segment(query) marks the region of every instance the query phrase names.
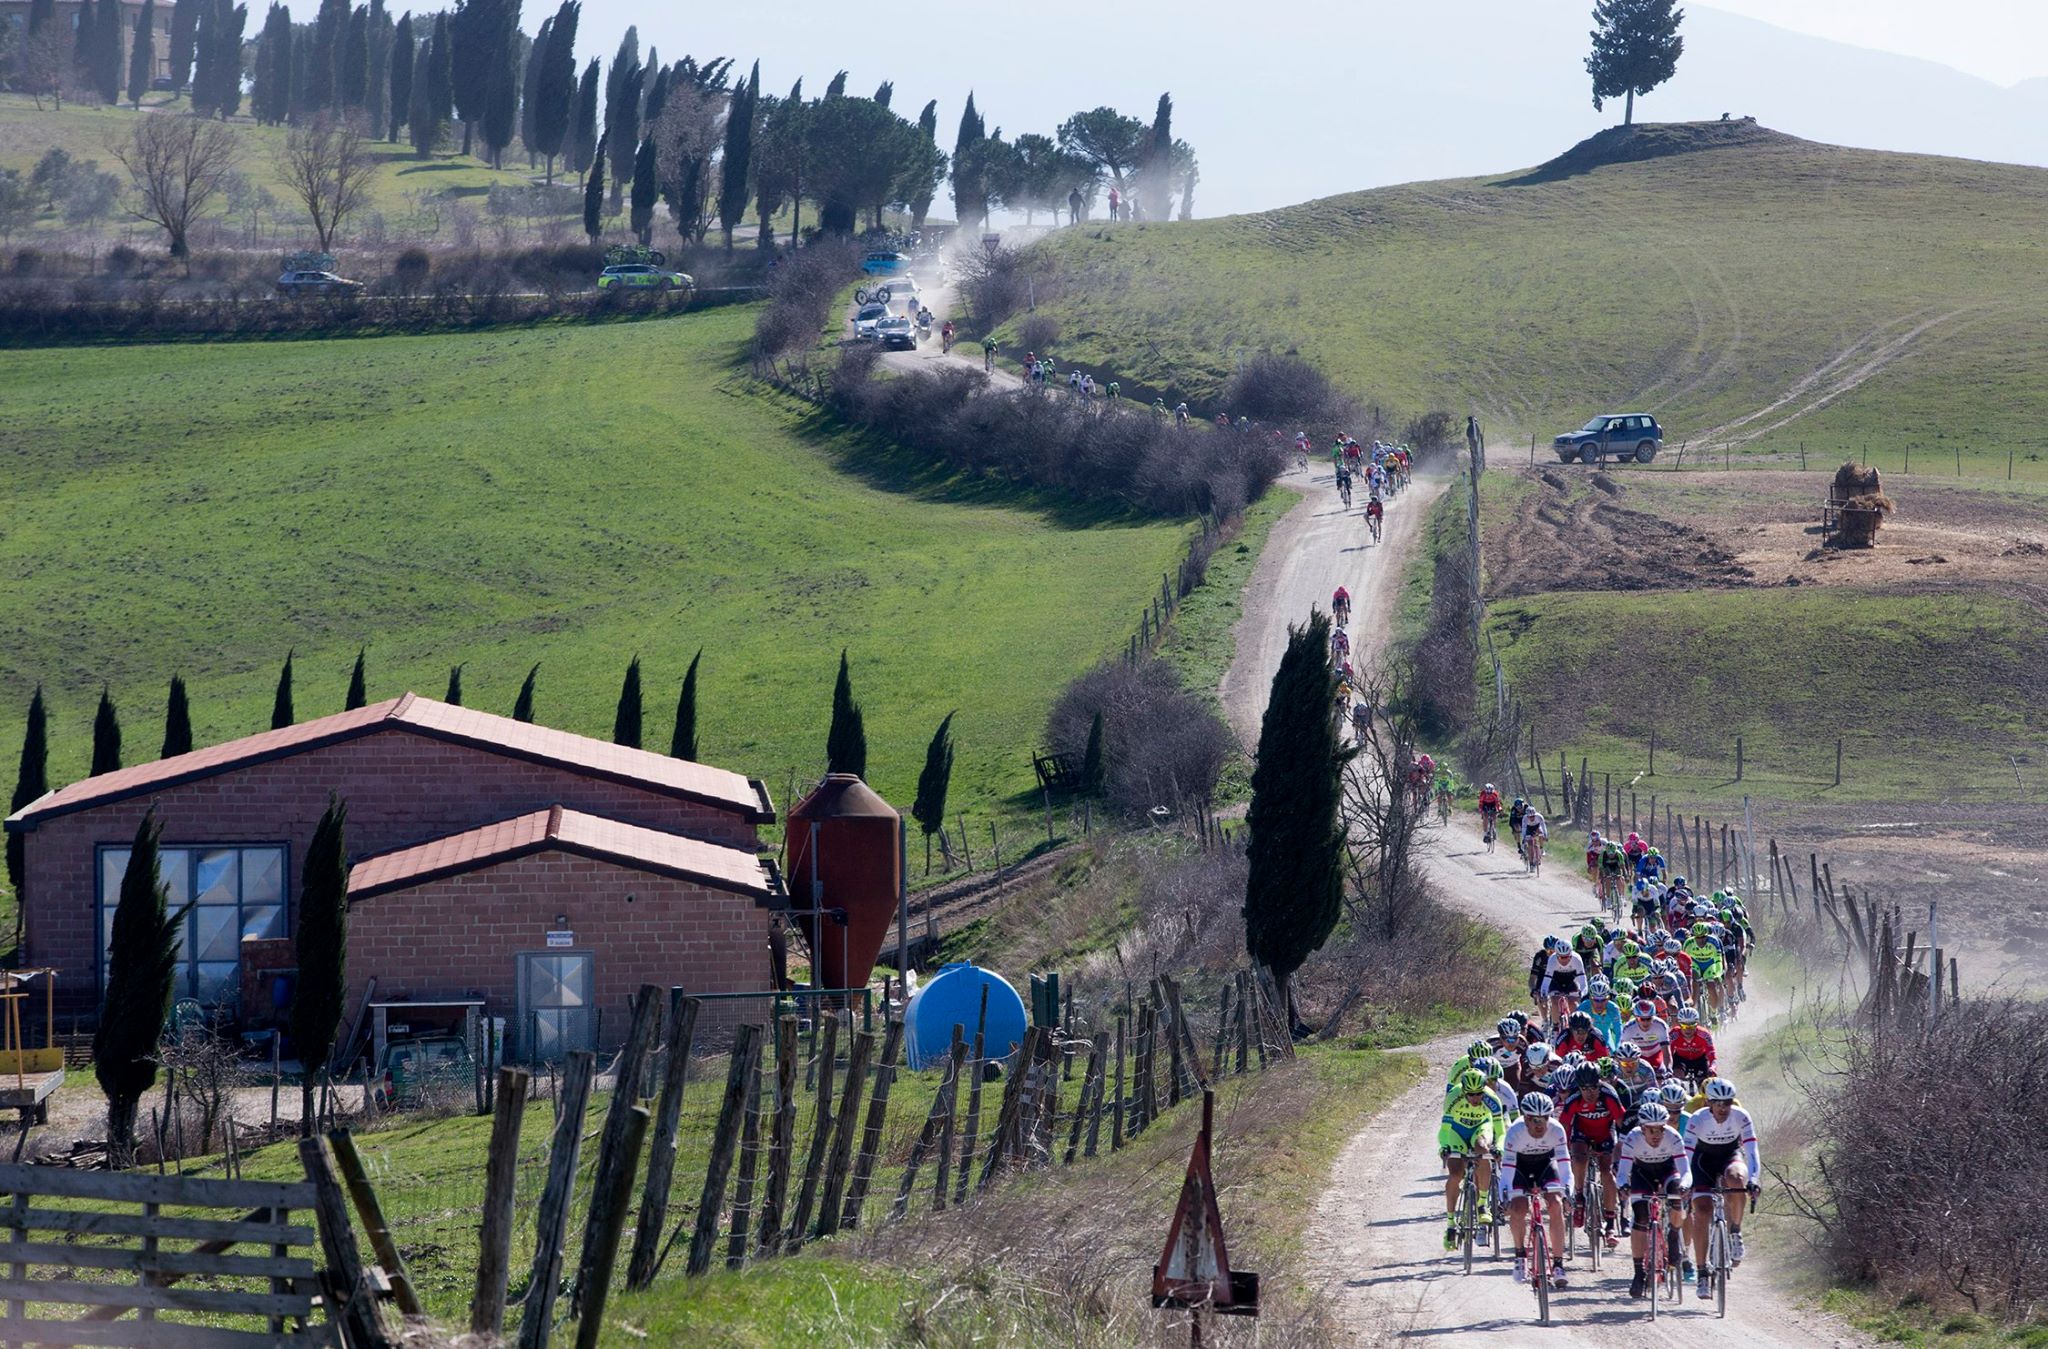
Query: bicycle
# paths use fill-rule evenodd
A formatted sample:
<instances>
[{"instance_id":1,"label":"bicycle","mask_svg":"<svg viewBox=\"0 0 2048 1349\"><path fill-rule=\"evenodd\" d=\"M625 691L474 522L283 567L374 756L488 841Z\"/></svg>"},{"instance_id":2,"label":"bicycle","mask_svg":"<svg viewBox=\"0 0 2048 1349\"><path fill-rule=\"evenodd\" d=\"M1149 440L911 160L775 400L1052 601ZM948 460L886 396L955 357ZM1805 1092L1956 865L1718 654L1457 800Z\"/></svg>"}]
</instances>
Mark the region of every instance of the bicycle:
<instances>
[{"instance_id":1,"label":"bicycle","mask_svg":"<svg viewBox=\"0 0 2048 1349\"><path fill-rule=\"evenodd\" d=\"M1556 1197L1539 1189L1531 1192L1529 1208L1529 1276L1538 1304L1538 1324L1550 1325L1550 1281L1553 1262L1549 1248L1548 1206Z\"/></svg>"},{"instance_id":2,"label":"bicycle","mask_svg":"<svg viewBox=\"0 0 2048 1349\"><path fill-rule=\"evenodd\" d=\"M1472 1273L1479 1226L1479 1195L1477 1182L1478 1160L1476 1155L1467 1155L1464 1160L1457 1222L1464 1274L1468 1275ZM1498 1239L1496 1227L1493 1238L1496 1256Z\"/></svg>"},{"instance_id":3,"label":"bicycle","mask_svg":"<svg viewBox=\"0 0 2048 1349\"><path fill-rule=\"evenodd\" d=\"M1625 919L1623 906L1625 889L1621 876L1617 873L1610 873L1602 870L1599 880L1599 888L1602 905L1615 927L1620 927Z\"/></svg>"},{"instance_id":4,"label":"bicycle","mask_svg":"<svg viewBox=\"0 0 2048 1349\"><path fill-rule=\"evenodd\" d=\"M1482 821L1482 840L1487 852L1492 853L1495 849L1496 841L1498 810L1481 810Z\"/></svg>"},{"instance_id":5,"label":"bicycle","mask_svg":"<svg viewBox=\"0 0 2048 1349\"><path fill-rule=\"evenodd\" d=\"M1333 619L1338 627L1348 627L1352 612L1351 601L1347 598L1333 602Z\"/></svg>"},{"instance_id":6,"label":"bicycle","mask_svg":"<svg viewBox=\"0 0 2048 1349\"><path fill-rule=\"evenodd\" d=\"M1718 1183L1710 1192L1713 1212L1709 1222L1705 1269L1701 1270L1711 1278L1717 1317L1725 1318L1727 1313L1728 1282L1733 1270L1730 1235L1724 1192Z\"/></svg>"},{"instance_id":7,"label":"bicycle","mask_svg":"<svg viewBox=\"0 0 2048 1349\"><path fill-rule=\"evenodd\" d=\"M1382 515L1368 513L1367 517L1368 527L1372 540L1375 545L1381 542L1383 529ZM1346 505L1350 505L1347 493Z\"/></svg>"},{"instance_id":8,"label":"bicycle","mask_svg":"<svg viewBox=\"0 0 2048 1349\"><path fill-rule=\"evenodd\" d=\"M1436 793L1437 814L1440 827L1447 827L1451 813L1452 793L1448 788L1439 788Z\"/></svg>"},{"instance_id":9,"label":"bicycle","mask_svg":"<svg viewBox=\"0 0 2048 1349\"><path fill-rule=\"evenodd\" d=\"M1351 483L1347 477L1338 481L1338 491L1344 508L1348 510L1352 505L1353 496Z\"/></svg>"},{"instance_id":10,"label":"bicycle","mask_svg":"<svg viewBox=\"0 0 2048 1349\"><path fill-rule=\"evenodd\" d=\"M1525 865L1525 874L1540 875L1543 851L1542 838L1540 834L1529 834L1524 836L1522 843L1523 858Z\"/></svg>"},{"instance_id":11,"label":"bicycle","mask_svg":"<svg viewBox=\"0 0 2048 1349\"><path fill-rule=\"evenodd\" d=\"M1646 1226L1648 1234L1646 1264L1649 1319L1656 1320L1660 1293L1675 1307L1682 1304L1684 1284L1682 1260L1682 1234L1666 1212L1664 1192L1660 1189L1647 1195Z\"/></svg>"}]
</instances>

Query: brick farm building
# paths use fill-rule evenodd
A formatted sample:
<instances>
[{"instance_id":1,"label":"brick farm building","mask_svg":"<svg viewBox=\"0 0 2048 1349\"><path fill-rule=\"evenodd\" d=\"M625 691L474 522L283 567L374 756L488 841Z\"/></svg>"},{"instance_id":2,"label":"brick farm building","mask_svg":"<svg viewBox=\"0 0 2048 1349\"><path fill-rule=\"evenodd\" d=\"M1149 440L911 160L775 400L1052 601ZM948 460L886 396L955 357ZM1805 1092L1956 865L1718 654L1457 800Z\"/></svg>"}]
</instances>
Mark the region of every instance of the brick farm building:
<instances>
[{"instance_id":1,"label":"brick farm building","mask_svg":"<svg viewBox=\"0 0 2048 1349\"><path fill-rule=\"evenodd\" d=\"M59 969L59 1012L91 1017L104 984L104 951L130 845L143 814L153 806L162 827L163 875L174 907L189 903L176 996L235 1010L244 1025L264 1021L266 979L288 966L302 854L332 793L347 803L351 869L347 1006L352 1017L374 977L376 1001L469 1006L505 1020L513 1056L548 1055L621 1039L632 993L641 983L680 984L694 993L755 992L771 988L770 928L787 902L774 863L762 855L758 829L776 816L763 784L732 772L411 695L87 779L45 795L5 821L25 842L23 964ZM760 1017L763 1006L745 1000L708 1005L705 1023Z\"/></svg>"}]
</instances>

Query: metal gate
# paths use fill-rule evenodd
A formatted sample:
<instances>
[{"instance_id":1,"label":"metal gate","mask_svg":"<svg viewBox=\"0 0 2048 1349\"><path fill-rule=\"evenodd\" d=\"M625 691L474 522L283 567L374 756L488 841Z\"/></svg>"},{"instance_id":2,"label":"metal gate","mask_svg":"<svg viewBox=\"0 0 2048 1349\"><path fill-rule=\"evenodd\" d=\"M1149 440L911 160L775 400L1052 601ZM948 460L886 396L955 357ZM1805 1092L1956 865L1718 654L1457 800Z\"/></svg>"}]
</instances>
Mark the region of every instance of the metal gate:
<instances>
[{"instance_id":1,"label":"metal gate","mask_svg":"<svg viewBox=\"0 0 2048 1349\"><path fill-rule=\"evenodd\" d=\"M548 953L520 953L518 975L519 1003L517 1032L520 1057L528 1062L557 1061L573 1050L594 1049L594 957L587 953Z\"/></svg>"}]
</instances>

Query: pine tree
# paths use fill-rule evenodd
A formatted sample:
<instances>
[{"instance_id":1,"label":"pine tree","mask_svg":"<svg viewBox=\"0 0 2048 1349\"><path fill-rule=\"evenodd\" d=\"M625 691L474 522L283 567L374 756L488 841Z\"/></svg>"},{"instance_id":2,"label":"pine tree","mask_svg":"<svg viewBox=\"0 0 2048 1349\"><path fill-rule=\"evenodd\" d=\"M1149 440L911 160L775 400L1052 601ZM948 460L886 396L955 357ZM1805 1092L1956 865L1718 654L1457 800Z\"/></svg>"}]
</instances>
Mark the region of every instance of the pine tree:
<instances>
[{"instance_id":1,"label":"pine tree","mask_svg":"<svg viewBox=\"0 0 2048 1349\"><path fill-rule=\"evenodd\" d=\"M155 1084L160 1040L172 1003L184 922L189 905L167 914L168 892L159 872L161 828L152 805L145 813L133 841L112 924L106 962L106 983L93 1049L94 1074L108 1102L109 1165L122 1170L134 1165L135 1125L140 1099Z\"/></svg>"},{"instance_id":2,"label":"pine tree","mask_svg":"<svg viewBox=\"0 0 2048 1349\"><path fill-rule=\"evenodd\" d=\"M289 1031L302 1066L301 1136L312 1136L314 1094L332 1056L336 1032L342 1015L346 978L348 910L347 906L346 805L332 795L306 851L295 938L298 978L289 1014Z\"/></svg>"},{"instance_id":3,"label":"pine tree","mask_svg":"<svg viewBox=\"0 0 2048 1349\"><path fill-rule=\"evenodd\" d=\"M179 93L183 93L190 84L195 51L195 37L203 0L174 0L170 29L170 77Z\"/></svg>"},{"instance_id":4,"label":"pine tree","mask_svg":"<svg viewBox=\"0 0 2048 1349\"><path fill-rule=\"evenodd\" d=\"M355 659L346 693L344 710L355 710L365 707L367 703L366 676L366 648L360 648Z\"/></svg>"},{"instance_id":5,"label":"pine tree","mask_svg":"<svg viewBox=\"0 0 2048 1349\"><path fill-rule=\"evenodd\" d=\"M911 224L913 231L922 230L935 194L936 184L934 180L926 178L919 181L909 203L912 219ZM920 114L917 124L919 134L928 147L936 148L937 100L928 101Z\"/></svg>"},{"instance_id":6,"label":"pine tree","mask_svg":"<svg viewBox=\"0 0 2048 1349\"><path fill-rule=\"evenodd\" d=\"M1247 889L1243 908L1248 954L1271 971L1287 1014L1292 1019L1291 976L1332 933L1341 911L1343 828L1339 815L1342 768L1346 758L1329 712L1334 696L1333 676L1328 662L1329 618L1316 612L1304 627L1290 628L1289 643L1271 683L1251 784Z\"/></svg>"},{"instance_id":7,"label":"pine tree","mask_svg":"<svg viewBox=\"0 0 2048 1349\"><path fill-rule=\"evenodd\" d=\"M457 664L451 667L443 701L453 706L463 706L463 689L462 672L466 663Z\"/></svg>"},{"instance_id":8,"label":"pine tree","mask_svg":"<svg viewBox=\"0 0 2048 1349\"><path fill-rule=\"evenodd\" d=\"M145 0L136 23L130 47L125 93L132 105L139 109L141 96L149 87L154 57L154 0Z\"/></svg>"},{"instance_id":9,"label":"pine tree","mask_svg":"<svg viewBox=\"0 0 2048 1349\"><path fill-rule=\"evenodd\" d=\"M1089 796L1100 796L1103 792L1106 780L1104 734L1104 721L1102 713L1099 709L1093 715L1085 747L1081 769L1081 790Z\"/></svg>"},{"instance_id":10,"label":"pine tree","mask_svg":"<svg viewBox=\"0 0 2048 1349\"><path fill-rule=\"evenodd\" d=\"M1163 93L1159 98L1144 167L1143 182L1147 218L1156 221L1170 220L1174 194L1172 167L1173 162L1172 105L1170 94Z\"/></svg>"},{"instance_id":11,"label":"pine tree","mask_svg":"<svg viewBox=\"0 0 2048 1349\"><path fill-rule=\"evenodd\" d=\"M605 182L605 167L606 145L605 138L601 134L585 179L583 206L583 221L586 234L593 244L598 243L602 235Z\"/></svg>"},{"instance_id":12,"label":"pine tree","mask_svg":"<svg viewBox=\"0 0 2048 1349\"><path fill-rule=\"evenodd\" d=\"M986 216L988 193L981 169L981 157L977 149L986 138L984 122L976 107L973 94L970 90L960 121L952 162L953 195L957 219L962 229L970 228Z\"/></svg>"},{"instance_id":13,"label":"pine tree","mask_svg":"<svg viewBox=\"0 0 2048 1349\"><path fill-rule=\"evenodd\" d=\"M828 773L850 773L865 779L867 756L863 712L852 696L847 652L843 648L832 699L832 708L826 748Z\"/></svg>"},{"instance_id":14,"label":"pine tree","mask_svg":"<svg viewBox=\"0 0 2048 1349\"><path fill-rule=\"evenodd\" d=\"M391 144L398 141L400 127L406 124L410 113L414 67L416 60L416 42L412 17L409 11L397 21L387 57L388 71L387 77L389 100L387 138Z\"/></svg>"},{"instance_id":15,"label":"pine tree","mask_svg":"<svg viewBox=\"0 0 2048 1349\"><path fill-rule=\"evenodd\" d=\"M669 755L682 760L697 761L699 756L697 728L698 674L702 653L701 647L689 665L680 691Z\"/></svg>"},{"instance_id":16,"label":"pine tree","mask_svg":"<svg viewBox=\"0 0 2048 1349\"><path fill-rule=\"evenodd\" d=\"M605 136L611 148L610 172L612 181L610 212L614 215L620 210L626 183L631 179L640 138L638 113L641 75L637 29L629 25L622 39L606 78Z\"/></svg>"},{"instance_id":17,"label":"pine tree","mask_svg":"<svg viewBox=\"0 0 2048 1349\"><path fill-rule=\"evenodd\" d=\"M593 56L582 73L577 93L574 126L566 152L568 169L582 175L587 175L593 163L602 134L599 121L600 62Z\"/></svg>"},{"instance_id":18,"label":"pine tree","mask_svg":"<svg viewBox=\"0 0 2048 1349\"><path fill-rule=\"evenodd\" d=\"M732 98L724 138L718 211L726 252L732 252L734 231L744 216L749 197L752 150L757 120L760 85L759 61L755 61L749 78L735 92Z\"/></svg>"},{"instance_id":19,"label":"pine tree","mask_svg":"<svg viewBox=\"0 0 2048 1349\"><path fill-rule=\"evenodd\" d=\"M553 18L549 43L544 56L537 46L533 59L541 66L535 83L537 104L534 115L539 150L546 160L546 181L552 185L555 158L563 152L577 105L578 85L573 51L579 24L581 0L563 0Z\"/></svg>"},{"instance_id":20,"label":"pine tree","mask_svg":"<svg viewBox=\"0 0 2048 1349\"><path fill-rule=\"evenodd\" d=\"M613 742L618 745L639 749L642 745L643 706L642 700L640 660L636 653L629 664L623 680L615 714Z\"/></svg>"},{"instance_id":21,"label":"pine tree","mask_svg":"<svg viewBox=\"0 0 2048 1349\"><path fill-rule=\"evenodd\" d=\"M360 109L366 106L369 74L369 28L367 6L359 5L352 11L345 30L338 76L337 100L344 109Z\"/></svg>"},{"instance_id":22,"label":"pine tree","mask_svg":"<svg viewBox=\"0 0 2048 1349\"><path fill-rule=\"evenodd\" d=\"M1596 26L1591 35L1592 49L1584 64L1593 84L1593 106L1600 111L1607 99L1626 97L1624 127L1632 124L1634 98L1670 80L1685 46L1678 31L1684 15L1673 0L1596 0L1593 16Z\"/></svg>"},{"instance_id":23,"label":"pine tree","mask_svg":"<svg viewBox=\"0 0 2048 1349\"><path fill-rule=\"evenodd\" d=\"M194 745L187 690L182 676L174 676L170 683L167 702L165 728L160 757L167 758L192 752Z\"/></svg>"},{"instance_id":24,"label":"pine tree","mask_svg":"<svg viewBox=\"0 0 2048 1349\"><path fill-rule=\"evenodd\" d=\"M280 729L293 725L296 720L294 704L293 675L294 650L290 650L281 669L276 688L271 719L271 729Z\"/></svg>"},{"instance_id":25,"label":"pine tree","mask_svg":"<svg viewBox=\"0 0 2048 1349\"><path fill-rule=\"evenodd\" d=\"M931 866L931 841L934 834L942 831L945 823L947 799L955 752L949 726L956 713L950 711L942 720L928 746L911 813L920 826L924 836L926 859L925 872L929 874Z\"/></svg>"},{"instance_id":26,"label":"pine tree","mask_svg":"<svg viewBox=\"0 0 2048 1349\"><path fill-rule=\"evenodd\" d=\"M8 812L16 813L49 791L47 709L40 684L34 692L27 715L16 781ZM17 948L25 882L25 835L10 831L5 834L5 862L7 879L14 898L17 918Z\"/></svg>"},{"instance_id":27,"label":"pine tree","mask_svg":"<svg viewBox=\"0 0 2048 1349\"><path fill-rule=\"evenodd\" d=\"M103 103L111 106L117 104L121 94L124 70L124 24L121 12L121 0L99 0L94 26L94 47L90 70L94 89Z\"/></svg>"},{"instance_id":28,"label":"pine tree","mask_svg":"<svg viewBox=\"0 0 2048 1349\"><path fill-rule=\"evenodd\" d=\"M102 695L94 719L92 756L89 776L98 776L122 768L122 734L115 706L112 702L108 688L103 685Z\"/></svg>"},{"instance_id":29,"label":"pine tree","mask_svg":"<svg viewBox=\"0 0 2048 1349\"><path fill-rule=\"evenodd\" d=\"M534 720L534 707L535 689L539 665L537 661L531 668L522 683L512 711L512 718L516 721L531 724Z\"/></svg>"},{"instance_id":30,"label":"pine tree","mask_svg":"<svg viewBox=\"0 0 2048 1349\"><path fill-rule=\"evenodd\" d=\"M649 137L641 142L635 157L633 168L629 225L642 245L650 242L652 218L657 195L656 154L653 140Z\"/></svg>"}]
</instances>

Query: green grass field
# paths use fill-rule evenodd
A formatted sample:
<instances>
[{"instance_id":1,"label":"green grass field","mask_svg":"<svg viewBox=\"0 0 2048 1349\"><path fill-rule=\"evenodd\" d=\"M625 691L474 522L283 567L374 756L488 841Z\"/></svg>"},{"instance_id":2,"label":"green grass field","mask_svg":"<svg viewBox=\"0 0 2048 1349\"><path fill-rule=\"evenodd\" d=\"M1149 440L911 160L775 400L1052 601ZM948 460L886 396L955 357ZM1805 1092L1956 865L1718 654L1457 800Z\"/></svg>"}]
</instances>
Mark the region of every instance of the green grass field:
<instances>
[{"instance_id":1,"label":"green grass field","mask_svg":"<svg viewBox=\"0 0 2048 1349\"><path fill-rule=\"evenodd\" d=\"M1062 324L1058 355L1195 397L1216 394L1243 349L1297 349L1352 391L1408 414L1431 406L1479 412L1496 450L1580 425L1590 414L1642 407L1661 417L1675 449L1730 424L1784 400L1783 407L1728 430L1729 437L1763 431L1749 457L1859 454L1892 471L1912 446L1916 469L1950 471L1958 445L1965 474L2004 477L2010 449L2016 477L2048 478L2048 280L2048 170L1839 148L1784 139L1707 149L1517 184L1515 174L1407 185L1340 196L1261 214L1187 223L1099 226L1057 232L1045 246L1063 279L1056 299L1041 288L1038 309ZM1649 127L1644 135L1717 135Z\"/></svg>"},{"instance_id":2,"label":"green grass field","mask_svg":"<svg viewBox=\"0 0 2048 1349\"><path fill-rule=\"evenodd\" d=\"M50 147L62 148L76 161L97 160L102 171L123 174L107 143L130 134L137 113L127 108L67 104L59 111L46 104L40 111L26 95L0 93L0 169L15 169L25 176ZM409 195L424 191L448 200L471 199L479 208L492 185L525 186L541 174L526 172L524 154L507 151L507 170L498 171L469 156L443 152L421 159L407 143L379 143L369 147L378 164L364 210L384 214L396 226L415 212ZM277 174L273 160L285 141L288 128L259 126L244 116L230 122L243 143L239 168L253 186L269 189L277 203L262 223L302 221L303 214ZM18 246L73 245L78 233L56 212L45 210L33 226L11 241ZM116 210L111 225L149 230ZM146 95L145 107L170 102L168 94ZM207 214L227 210L227 200L220 198Z\"/></svg>"},{"instance_id":3,"label":"green grass field","mask_svg":"<svg viewBox=\"0 0 2048 1349\"><path fill-rule=\"evenodd\" d=\"M60 784L85 772L94 704L104 681L121 709L130 763L155 755L169 677L185 675L202 744L266 728L279 662L295 647L299 717L339 711L355 650L367 642L371 697L412 690L438 698L459 661L468 704L504 712L536 660L540 721L608 739L627 660L644 662L647 746L666 750L683 669L704 648L699 730L705 759L764 778L781 804L789 783L821 773L832 680L841 646L849 648L878 790L907 807L929 735L957 707L953 807L976 820L1032 813L1030 754L1058 688L1124 642L1130 620L1178 559L1189 525L1110 518L987 483L924 475L880 450L815 430L807 407L766 393L733 366L754 314L735 308L663 322L451 336L23 352L0 364L12 456L1 490L0 737L11 762L31 688L46 686L54 714L52 772Z\"/></svg>"}]
</instances>

